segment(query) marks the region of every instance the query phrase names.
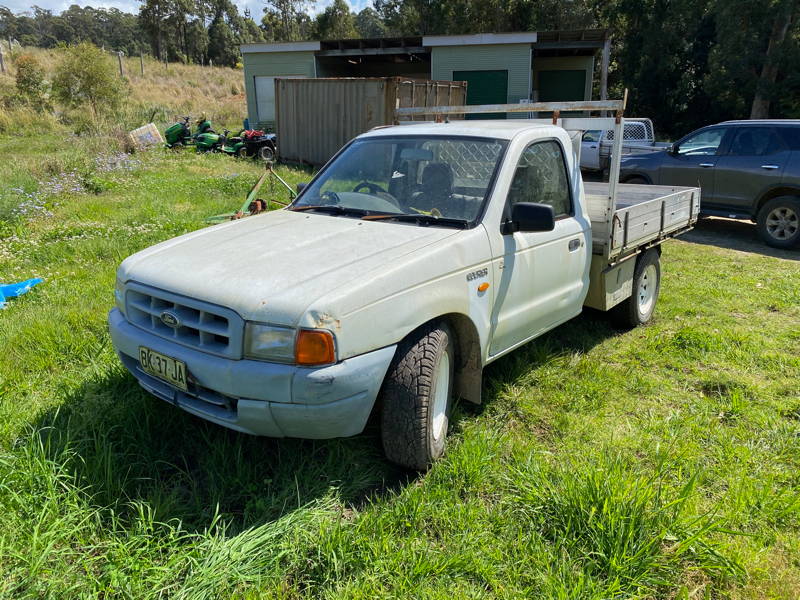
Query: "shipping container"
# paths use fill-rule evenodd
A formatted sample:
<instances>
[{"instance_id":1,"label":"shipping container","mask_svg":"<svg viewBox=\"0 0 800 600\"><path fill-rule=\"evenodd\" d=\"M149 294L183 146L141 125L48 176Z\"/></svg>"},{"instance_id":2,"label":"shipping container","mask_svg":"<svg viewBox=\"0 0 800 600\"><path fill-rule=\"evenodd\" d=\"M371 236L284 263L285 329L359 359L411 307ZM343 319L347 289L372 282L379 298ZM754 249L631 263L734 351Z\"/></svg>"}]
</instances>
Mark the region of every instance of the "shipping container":
<instances>
[{"instance_id":1,"label":"shipping container","mask_svg":"<svg viewBox=\"0 0 800 600\"><path fill-rule=\"evenodd\" d=\"M275 79L275 93L276 129L279 160L321 167L353 138L375 127L394 124L400 120L409 121L411 117L398 118L395 112L397 108L450 106L466 104L467 83L459 81L437 81L390 77L378 78ZM436 120L434 115L413 116L413 120ZM451 115L449 119L463 119L463 115Z\"/></svg>"}]
</instances>

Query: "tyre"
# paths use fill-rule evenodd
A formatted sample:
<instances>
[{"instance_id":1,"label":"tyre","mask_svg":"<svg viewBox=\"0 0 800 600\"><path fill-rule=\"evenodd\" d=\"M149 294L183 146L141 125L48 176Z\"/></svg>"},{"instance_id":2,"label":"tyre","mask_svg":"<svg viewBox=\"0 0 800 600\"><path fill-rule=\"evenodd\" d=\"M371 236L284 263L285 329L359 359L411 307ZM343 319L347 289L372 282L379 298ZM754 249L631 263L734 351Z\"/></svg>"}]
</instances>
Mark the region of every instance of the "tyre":
<instances>
[{"instance_id":1,"label":"tyre","mask_svg":"<svg viewBox=\"0 0 800 600\"><path fill-rule=\"evenodd\" d=\"M653 247L638 258L633 277L632 295L621 303L612 308L612 318L619 325L626 328L634 328L647 323L651 318L657 302L660 289L660 258L657 250Z\"/></svg>"},{"instance_id":2,"label":"tyre","mask_svg":"<svg viewBox=\"0 0 800 600\"><path fill-rule=\"evenodd\" d=\"M453 336L444 322L434 322L417 329L399 344L382 386L380 394L382 440L387 459L409 469L424 470L443 455L449 422L454 376L455 357Z\"/></svg>"},{"instance_id":3,"label":"tyre","mask_svg":"<svg viewBox=\"0 0 800 600\"><path fill-rule=\"evenodd\" d=\"M636 176L638 177L633 177L624 182L626 183L624 184L641 185L649 185L649 181L644 177Z\"/></svg>"},{"instance_id":4,"label":"tyre","mask_svg":"<svg viewBox=\"0 0 800 600\"><path fill-rule=\"evenodd\" d=\"M780 196L765 203L758 213L757 224L758 231L765 243L771 247L783 249L793 249L800 246L800 198L792 196Z\"/></svg>"},{"instance_id":5,"label":"tyre","mask_svg":"<svg viewBox=\"0 0 800 600\"><path fill-rule=\"evenodd\" d=\"M243 158L247 157L247 153L246 148L245 146L241 147L235 151L235 156L238 158Z\"/></svg>"},{"instance_id":6,"label":"tyre","mask_svg":"<svg viewBox=\"0 0 800 600\"><path fill-rule=\"evenodd\" d=\"M265 161L270 161L274 160L275 154L273 149L269 146L262 146L258 151L258 158Z\"/></svg>"}]
</instances>

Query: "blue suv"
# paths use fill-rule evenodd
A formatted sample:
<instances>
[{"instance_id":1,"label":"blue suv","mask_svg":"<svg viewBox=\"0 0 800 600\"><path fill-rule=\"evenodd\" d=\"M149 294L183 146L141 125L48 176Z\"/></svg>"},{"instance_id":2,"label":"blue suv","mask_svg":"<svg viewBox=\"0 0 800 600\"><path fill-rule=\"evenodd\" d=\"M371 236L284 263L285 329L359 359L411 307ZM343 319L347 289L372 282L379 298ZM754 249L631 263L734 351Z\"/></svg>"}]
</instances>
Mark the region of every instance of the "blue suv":
<instances>
[{"instance_id":1,"label":"blue suv","mask_svg":"<svg viewBox=\"0 0 800 600\"><path fill-rule=\"evenodd\" d=\"M683 138L664 150L648 154L638 154L622 157L620 179L622 183L685 186L702 186L701 215L753 220L766 244L783 249L798 248L800 244L800 120L754 120L749 121L730 121L703 128Z\"/></svg>"}]
</instances>

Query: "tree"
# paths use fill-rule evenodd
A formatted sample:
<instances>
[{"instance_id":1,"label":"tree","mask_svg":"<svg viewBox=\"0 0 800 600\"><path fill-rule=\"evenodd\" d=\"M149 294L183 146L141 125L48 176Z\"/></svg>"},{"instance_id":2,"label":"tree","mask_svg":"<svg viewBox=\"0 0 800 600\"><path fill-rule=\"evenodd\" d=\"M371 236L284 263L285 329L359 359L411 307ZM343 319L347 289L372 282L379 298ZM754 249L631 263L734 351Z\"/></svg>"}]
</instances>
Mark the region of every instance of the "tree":
<instances>
[{"instance_id":1,"label":"tree","mask_svg":"<svg viewBox=\"0 0 800 600\"><path fill-rule=\"evenodd\" d=\"M313 35L314 39L343 39L354 38L358 36L353 21L354 21L350 6L346 0L334 0L316 18L314 22Z\"/></svg>"},{"instance_id":2,"label":"tree","mask_svg":"<svg viewBox=\"0 0 800 600\"><path fill-rule=\"evenodd\" d=\"M16 85L18 92L23 99L37 110L42 110L46 105L44 96L45 90L45 72L36 58L29 54L20 54L14 61L14 65L16 69Z\"/></svg>"},{"instance_id":3,"label":"tree","mask_svg":"<svg viewBox=\"0 0 800 600\"><path fill-rule=\"evenodd\" d=\"M87 42L85 42L67 49L64 59L56 66L52 86L53 96L64 105L70 107L88 106L95 118L102 111L113 106L122 99L125 86L117 74L115 65L100 49Z\"/></svg>"},{"instance_id":4,"label":"tree","mask_svg":"<svg viewBox=\"0 0 800 600\"><path fill-rule=\"evenodd\" d=\"M777 8L771 34L764 59L759 82L753 103L750 116L751 119L765 119L769 117L770 99L777 76L779 56L797 4L792 0L784 0L777 3Z\"/></svg>"},{"instance_id":5,"label":"tree","mask_svg":"<svg viewBox=\"0 0 800 600\"><path fill-rule=\"evenodd\" d=\"M373 8L368 6L356 15L354 19L354 25L359 37L366 38L377 38L386 36L386 28L377 12Z\"/></svg>"},{"instance_id":6,"label":"tree","mask_svg":"<svg viewBox=\"0 0 800 600\"><path fill-rule=\"evenodd\" d=\"M239 57L238 46L230 27L225 21L221 14L217 14L211 24L208 33L209 38L208 49L208 55L218 66L224 66L235 67Z\"/></svg>"},{"instance_id":7,"label":"tree","mask_svg":"<svg viewBox=\"0 0 800 600\"><path fill-rule=\"evenodd\" d=\"M270 13L276 15L280 23L280 34L275 36L275 40L290 41L305 39L305 26L309 21L307 11L314 8L315 4L313 0L262 0L267 6L264 10L265 13Z\"/></svg>"}]
</instances>

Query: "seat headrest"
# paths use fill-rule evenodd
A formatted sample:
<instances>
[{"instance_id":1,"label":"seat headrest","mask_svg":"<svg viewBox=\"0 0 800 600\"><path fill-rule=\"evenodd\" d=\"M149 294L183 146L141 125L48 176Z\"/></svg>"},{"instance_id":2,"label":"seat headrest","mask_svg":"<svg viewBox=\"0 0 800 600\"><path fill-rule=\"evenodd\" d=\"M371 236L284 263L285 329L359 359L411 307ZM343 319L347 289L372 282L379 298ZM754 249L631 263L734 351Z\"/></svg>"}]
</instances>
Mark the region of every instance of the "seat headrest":
<instances>
[{"instance_id":1,"label":"seat headrest","mask_svg":"<svg viewBox=\"0 0 800 600\"><path fill-rule=\"evenodd\" d=\"M424 169L422 175L422 187L425 192L435 194L444 197L448 197L453 194L454 184L454 175L452 167L446 163L430 163Z\"/></svg>"}]
</instances>

